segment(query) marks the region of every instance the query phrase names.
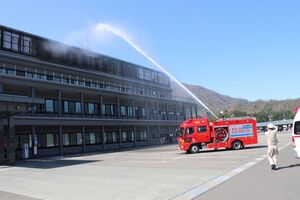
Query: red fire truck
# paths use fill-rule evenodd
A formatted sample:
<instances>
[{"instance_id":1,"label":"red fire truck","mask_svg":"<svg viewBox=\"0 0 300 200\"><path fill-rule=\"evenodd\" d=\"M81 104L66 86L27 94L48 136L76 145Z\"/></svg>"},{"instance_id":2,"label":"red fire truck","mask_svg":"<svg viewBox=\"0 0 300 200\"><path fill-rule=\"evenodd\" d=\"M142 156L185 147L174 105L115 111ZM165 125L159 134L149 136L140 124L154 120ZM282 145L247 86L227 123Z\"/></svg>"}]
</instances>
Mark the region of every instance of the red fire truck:
<instances>
[{"instance_id":1,"label":"red fire truck","mask_svg":"<svg viewBox=\"0 0 300 200\"><path fill-rule=\"evenodd\" d=\"M180 126L178 131L179 137L177 138L180 150L186 151L188 153L195 153L199 152L203 145L209 148L217 149L220 148L233 149L235 150L244 148L245 145L254 144L258 144L256 125L256 120L251 118L239 119L225 119L219 120L215 122L211 122L206 118L200 118L196 119L189 119L184 121Z\"/></svg>"}]
</instances>

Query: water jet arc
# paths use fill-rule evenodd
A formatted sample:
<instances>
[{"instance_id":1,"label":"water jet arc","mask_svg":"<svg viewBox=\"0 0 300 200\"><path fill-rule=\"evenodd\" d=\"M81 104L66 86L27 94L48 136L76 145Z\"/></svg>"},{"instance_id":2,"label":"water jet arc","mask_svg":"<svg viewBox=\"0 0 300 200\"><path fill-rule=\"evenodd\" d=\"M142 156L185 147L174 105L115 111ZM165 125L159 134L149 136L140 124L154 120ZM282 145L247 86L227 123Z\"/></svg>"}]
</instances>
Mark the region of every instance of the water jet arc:
<instances>
[{"instance_id":1,"label":"water jet arc","mask_svg":"<svg viewBox=\"0 0 300 200\"><path fill-rule=\"evenodd\" d=\"M167 71L159 64L154 60L140 48L131 40L129 38L127 35L118 29L107 24L103 23L99 23L96 27L96 30L106 30L112 33L121 38L126 42L138 52L144 56L146 58L153 64L161 70L167 75L174 81L190 95L201 105L208 111L217 119L219 118L199 99L187 88L172 75Z\"/></svg>"}]
</instances>

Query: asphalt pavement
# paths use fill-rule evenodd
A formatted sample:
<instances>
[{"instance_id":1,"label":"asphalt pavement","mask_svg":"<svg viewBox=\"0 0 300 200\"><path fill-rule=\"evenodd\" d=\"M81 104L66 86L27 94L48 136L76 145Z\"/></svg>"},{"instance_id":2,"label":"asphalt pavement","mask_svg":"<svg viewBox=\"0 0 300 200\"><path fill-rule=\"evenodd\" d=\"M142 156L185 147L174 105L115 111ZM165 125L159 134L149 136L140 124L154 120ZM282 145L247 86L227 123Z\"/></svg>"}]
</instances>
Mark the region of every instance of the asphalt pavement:
<instances>
[{"instance_id":1,"label":"asphalt pavement","mask_svg":"<svg viewBox=\"0 0 300 200\"><path fill-rule=\"evenodd\" d=\"M279 169L275 171L276 170L271 170L267 158L257 164L217 186L205 193L194 199L201 200L217 200L215 199L230 200L242 199L245 200L296 200L300 199L299 183L300 181L300 160L295 158L292 152L293 152L292 145L290 145L279 152Z\"/></svg>"}]
</instances>

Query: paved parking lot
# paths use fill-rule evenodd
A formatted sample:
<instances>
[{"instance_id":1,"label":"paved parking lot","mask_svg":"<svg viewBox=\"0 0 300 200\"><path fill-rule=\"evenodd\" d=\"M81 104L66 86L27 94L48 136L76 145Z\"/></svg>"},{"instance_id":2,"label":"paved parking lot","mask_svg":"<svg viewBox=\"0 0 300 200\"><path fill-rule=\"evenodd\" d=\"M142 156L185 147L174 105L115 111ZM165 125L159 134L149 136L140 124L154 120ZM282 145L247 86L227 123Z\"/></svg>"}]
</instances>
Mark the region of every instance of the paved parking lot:
<instances>
[{"instance_id":1,"label":"paved parking lot","mask_svg":"<svg viewBox=\"0 0 300 200\"><path fill-rule=\"evenodd\" d=\"M71 157L59 158L59 157L31 160L20 162L15 167L0 167L0 200L5 194L8 198L15 199L65 199L157 199L189 199L185 195L194 189L203 185L208 184L213 180L244 165L256 159L258 163L266 153L266 145L264 136L259 136L259 144L239 151L232 151L220 150L216 151L208 150L204 150L200 153L196 154L186 154L178 150L176 145L165 146L113 153L101 154L79 155ZM280 146L283 147L290 143L290 137L288 133L279 133Z\"/></svg>"}]
</instances>

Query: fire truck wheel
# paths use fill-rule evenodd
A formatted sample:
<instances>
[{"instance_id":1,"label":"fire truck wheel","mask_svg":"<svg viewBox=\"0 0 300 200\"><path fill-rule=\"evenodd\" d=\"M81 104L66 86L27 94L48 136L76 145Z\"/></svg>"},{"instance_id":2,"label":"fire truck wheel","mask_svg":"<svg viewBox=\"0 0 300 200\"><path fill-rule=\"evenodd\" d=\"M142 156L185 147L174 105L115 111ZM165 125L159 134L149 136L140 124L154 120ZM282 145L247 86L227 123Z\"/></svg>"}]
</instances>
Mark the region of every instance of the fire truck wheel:
<instances>
[{"instance_id":1,"label":"fire truck wheel","mask_svg":"<svg viewBox=\"0 0 300 200\"><path fill-rule=\"evenodd\" d=\"M243 148L242 142L237 140L232 143L232 147L234 150L238 150Z\"/></svg>"},{"instance_id":2,"label":"fire truck wheel","mask_svg":"<svg viewBox=\"0 0 300 200\"><path fill-rule=\"evenodd\" d=\"M192 153L198 153L200 149L198 145L196 144L192 144L194 145L191 145L189 149L190 153L194 154Z\"/></svg>"}]
</instances>

